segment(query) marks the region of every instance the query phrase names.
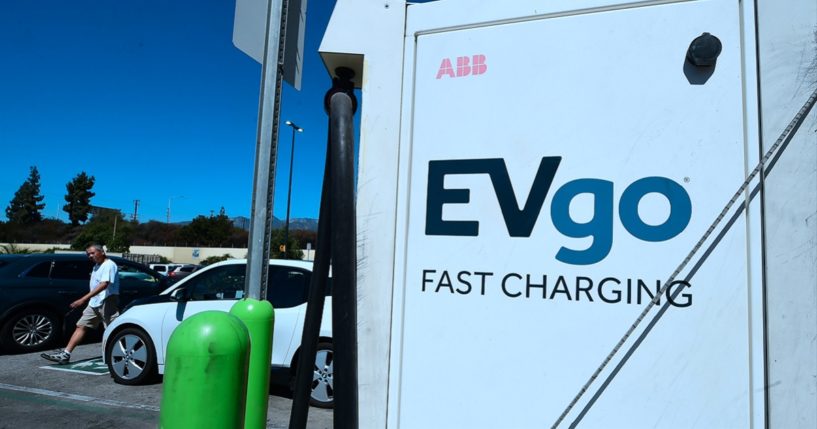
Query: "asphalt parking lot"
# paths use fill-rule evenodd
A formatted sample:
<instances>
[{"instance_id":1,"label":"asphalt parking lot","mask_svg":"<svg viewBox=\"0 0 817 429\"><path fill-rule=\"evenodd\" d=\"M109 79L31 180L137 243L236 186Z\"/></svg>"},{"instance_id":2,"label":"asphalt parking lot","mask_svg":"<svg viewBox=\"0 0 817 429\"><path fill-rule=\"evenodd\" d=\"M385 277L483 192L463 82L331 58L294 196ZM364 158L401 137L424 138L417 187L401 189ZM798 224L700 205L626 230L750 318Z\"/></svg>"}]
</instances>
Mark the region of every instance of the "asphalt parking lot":
<instances>
[{"instance_id":1,"label":"asphalt parking lot","mask_svg":"<svg viewBox=\"0 0 817 429\"><path fill-rule=\"evenodd\" d=\"M72 355L72 365L66 366L55 365L39 357L40 352L20 355L0 355L0 429L53 428L77 427L84 428L156 428L159 422L162 382L144 386L126 386L115 384L101 363L100 345L96 343L79 346ZM291 401L285 388L275 388L269 398L267 428L288 428ZM308 428L332 428L332 411L310 407Z\"/></svg>"}]
</instances>

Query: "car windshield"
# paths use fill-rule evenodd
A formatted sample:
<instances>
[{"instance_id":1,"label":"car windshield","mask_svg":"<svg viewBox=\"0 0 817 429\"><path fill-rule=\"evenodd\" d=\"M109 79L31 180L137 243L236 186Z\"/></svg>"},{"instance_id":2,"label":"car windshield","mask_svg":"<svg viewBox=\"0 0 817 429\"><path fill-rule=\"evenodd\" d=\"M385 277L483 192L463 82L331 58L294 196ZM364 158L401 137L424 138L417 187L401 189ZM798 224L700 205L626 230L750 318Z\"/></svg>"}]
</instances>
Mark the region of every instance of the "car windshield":
<instances>
[{"instance_id":1,"label":"car windshield","mask_svg":"<svg viewBox=\"0 0 817 429\"><path fill-rule=\"evenodd\" d=\"M246 264L231 264L209 269L194 277L183 287L190 288L192 300L233 299L238 299L243 296ZM268 280L267 299L272 303L274 308L290 308L306 303L311 273L307 270L302 268L270 264L268 274ZM326 296L331 296L332 280L328 279Z\"/></svg>"}]
</instances>

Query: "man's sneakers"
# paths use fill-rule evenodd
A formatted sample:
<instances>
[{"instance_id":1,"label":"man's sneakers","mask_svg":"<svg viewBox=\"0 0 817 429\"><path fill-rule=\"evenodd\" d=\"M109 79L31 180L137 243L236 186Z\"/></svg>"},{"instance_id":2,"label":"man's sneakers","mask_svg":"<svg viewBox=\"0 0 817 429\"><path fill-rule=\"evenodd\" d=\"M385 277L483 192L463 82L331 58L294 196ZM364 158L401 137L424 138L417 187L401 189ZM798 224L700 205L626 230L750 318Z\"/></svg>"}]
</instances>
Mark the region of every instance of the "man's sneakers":
<instances>
[{"instance_id":1,"label":"man's sneakers","mask_svg":"<svg viewBox=\"0 0 817 429\"><path fill-rule=\"evenodd\" d=\"M41 353L41 357L50 361L56 362L61 365L69 363L71 354L62 349L62 351L47 353Z\"/></svg>"}]
</instances>

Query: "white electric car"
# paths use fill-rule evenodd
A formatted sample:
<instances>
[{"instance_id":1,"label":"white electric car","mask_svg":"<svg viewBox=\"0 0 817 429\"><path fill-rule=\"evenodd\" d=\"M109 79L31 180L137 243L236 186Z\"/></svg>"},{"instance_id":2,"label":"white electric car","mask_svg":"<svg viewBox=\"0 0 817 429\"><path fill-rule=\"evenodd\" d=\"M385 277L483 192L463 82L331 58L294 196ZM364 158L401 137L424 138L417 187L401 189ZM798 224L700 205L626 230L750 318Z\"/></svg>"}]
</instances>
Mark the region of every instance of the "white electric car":
<instances>
[{"instance_id":1,"label":"white electric car","mask_svg":"<svg viewBox=\"0 0 817 429\"><path fill-rule=\"evenodd\" d=\"M205 310L229 311L235 302L244 296L246 260L227 260L204 268L183 279L158 295L133 302L105 331L102 342L103 356L115 381L120 384L135 385L150 381L157 374L163 374L168 341L174 329L186 318ZM312 262L285 260L271 260L269 265L267 299L272 303L274 310L273 343L271 365L271 382L281 384L288 384L294 376L301 339L312 267ZM321 407L331 407L333 403L333 357L331 323L331 297L327 296L323 311L319 345L315 364L310 404ZM326 290L332 290L330 282Z\"/></svg>"}]
</instances>

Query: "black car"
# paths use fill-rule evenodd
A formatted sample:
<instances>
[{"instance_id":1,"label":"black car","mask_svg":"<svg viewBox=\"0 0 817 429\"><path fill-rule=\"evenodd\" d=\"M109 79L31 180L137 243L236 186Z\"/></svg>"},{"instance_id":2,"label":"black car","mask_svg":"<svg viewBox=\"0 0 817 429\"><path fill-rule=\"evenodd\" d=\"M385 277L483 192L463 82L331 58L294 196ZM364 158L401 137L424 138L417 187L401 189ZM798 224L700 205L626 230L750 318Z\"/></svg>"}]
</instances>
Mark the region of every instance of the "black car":
<instances>
[{"instance_id":1,"label":"black car","mask_svg":"<svg viewBox=\"0 0 817 429\"><path fill-rule=\"evenodd\" d=\"M59 346L73 330L82 312L82 308L71 311L69 305L89 291L89 282L93 264L85 254L28 254L24 255L0 255L0 349L9 352L29 352ZM110 257L119 266L120 288L120 309L133 300L157 294L168 286L168 279L143 265L116 257Z\"/></svg>"}]
</instances>

